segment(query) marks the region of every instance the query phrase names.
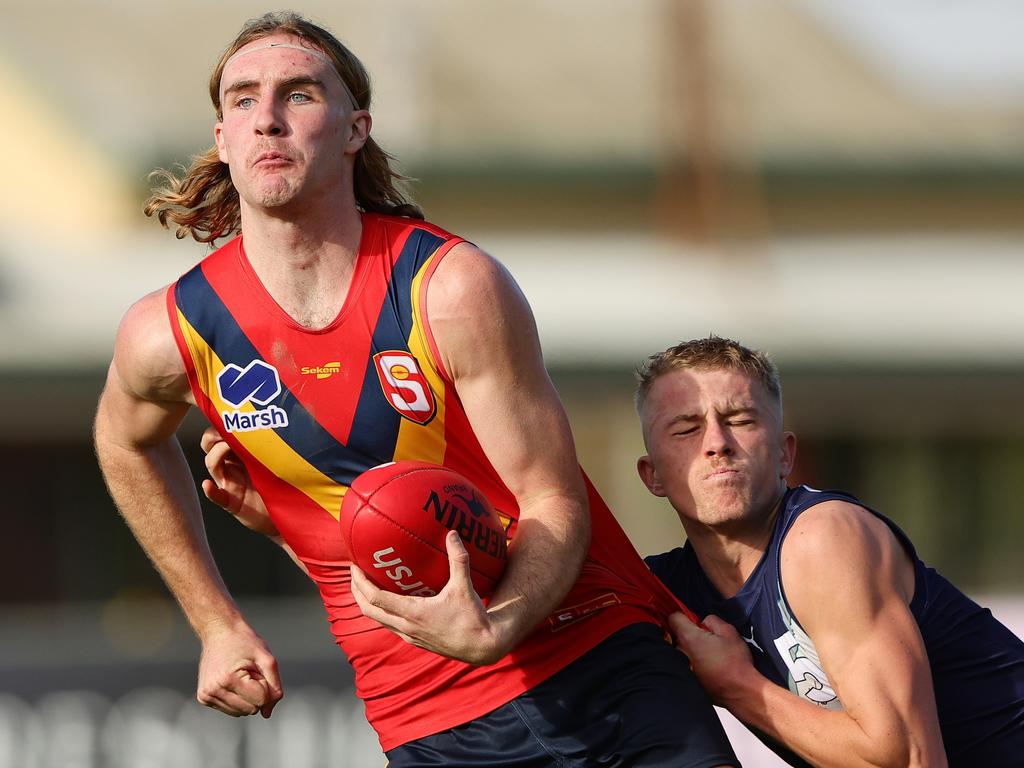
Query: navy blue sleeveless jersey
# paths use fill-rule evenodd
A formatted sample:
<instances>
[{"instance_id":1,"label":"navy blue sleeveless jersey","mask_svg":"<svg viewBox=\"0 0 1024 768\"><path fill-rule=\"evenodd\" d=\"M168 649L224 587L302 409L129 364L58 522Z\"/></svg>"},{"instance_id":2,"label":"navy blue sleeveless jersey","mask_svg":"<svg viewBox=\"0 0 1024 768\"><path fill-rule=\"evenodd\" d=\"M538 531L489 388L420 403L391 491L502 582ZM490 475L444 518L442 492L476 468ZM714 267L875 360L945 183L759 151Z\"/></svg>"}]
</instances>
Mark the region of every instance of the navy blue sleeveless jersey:
<instances>
[{"instance_id":1,"label":"navy blue sleeveless jersey","mask_svg":"<svg viewBox=\"0 0 1024 768\"><path fill-rule=\"evenodd\" d=\"M991 615L918 558L910 539L894 523L846 493L799 486L786 491L768 549L737 595L725 600L706 577L690 544L646 559L653 572L701 618L712 613L731 623L748 643L756 668L770 680L823 707L842 709L812 643L790 610L780 576L780 553L782 542L798 516L812 506L830 500L845 501L863 507L887 523L915 564L916 582L910 609L920 629L928 653L944 743L951 766L1024 766L1024 643ZM793 765L806 764L784 748L763 737L768 746Z\"/></svg>"}]
</instances>

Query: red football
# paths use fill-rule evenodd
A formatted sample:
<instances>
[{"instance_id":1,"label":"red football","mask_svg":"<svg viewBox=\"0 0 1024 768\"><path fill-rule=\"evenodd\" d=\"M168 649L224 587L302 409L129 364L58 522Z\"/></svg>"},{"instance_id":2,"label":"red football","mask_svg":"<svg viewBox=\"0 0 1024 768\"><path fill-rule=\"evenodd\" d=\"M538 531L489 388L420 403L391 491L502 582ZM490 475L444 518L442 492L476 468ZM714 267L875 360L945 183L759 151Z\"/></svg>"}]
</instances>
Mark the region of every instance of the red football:
<instances>
[{"instance_id":1,"label":"red football","mask_svg":"<svg viewBox=\"0 0 1024 768\"><path fill-rule=\"evenodd\" d=\"M450 578L445 538L448 530L458 531L470 556L471 576L475 591L482 597L487 596L503 573L507 561L506 534L501 521L488 500L462 475L445 467L418 461L399 461L371 468L356 478L345 495L340 512L341 531L353 561L377 587L399 594L430 596L440 592Z\"/></svg>"}]
</instances>

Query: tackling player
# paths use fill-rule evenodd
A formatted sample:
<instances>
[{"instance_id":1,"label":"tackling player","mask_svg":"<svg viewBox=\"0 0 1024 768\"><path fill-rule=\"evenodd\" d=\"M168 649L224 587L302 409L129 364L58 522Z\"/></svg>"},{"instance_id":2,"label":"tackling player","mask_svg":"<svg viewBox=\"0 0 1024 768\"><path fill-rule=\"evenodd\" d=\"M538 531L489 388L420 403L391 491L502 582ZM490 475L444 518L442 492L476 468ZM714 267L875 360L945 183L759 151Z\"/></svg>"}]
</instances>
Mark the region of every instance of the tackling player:
<instances>
[{"instance_id":1,"label":"tackling player","mask_svg":"<svg viewBox=\"0 0 1024 768\"><path fill-rule=\"evenodd\" d=\"M638 459L639 474L652 494L668 498L688 535L685 547L647 559L654 572L705 619L710 634L682 617L672 623L678 642L714 701L727 708L793 765L844 766L943 766L1001 766L1018 766L1024 758L1024 643L917 557L912 543L896 525L846 493L785 486L795 455L795 435L782 429L781 393L777 370L765 356L726 339L714 337L682 343L648 359L641 371L637 404L648 454Z\"/></svg>"}]
</instances>

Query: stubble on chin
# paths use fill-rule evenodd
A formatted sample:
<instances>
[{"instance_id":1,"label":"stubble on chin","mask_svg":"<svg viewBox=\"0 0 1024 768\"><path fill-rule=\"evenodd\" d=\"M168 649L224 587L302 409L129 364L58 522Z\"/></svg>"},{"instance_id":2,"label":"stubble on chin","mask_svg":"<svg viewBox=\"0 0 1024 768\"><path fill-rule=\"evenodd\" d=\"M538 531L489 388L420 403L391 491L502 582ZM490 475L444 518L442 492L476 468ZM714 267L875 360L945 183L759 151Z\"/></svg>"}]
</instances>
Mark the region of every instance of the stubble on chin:
<instances>
[{"instance_id":1,"label":"stubble on chin","mask_svg":"<svg viewBox=\"0 0 1024 768\"><path fill-rule=\"evenodd\" d=\"M280 207L290 202L292 196L289 191L283 190L275 190L264 194L259 201L260 207L267 208L273 208Z\"/></svg>"},{"instance_id":2,"label":"stubble on chin","mask_svg":"<svg viewBox=\"0 0 1024 768\"><path fill-rule=\"evenodd\" d=\"M292 201L295 192L291 185L285 179L262 179L255 191L254 202L261 208L271 208L280 207Z\"/></svg>"},{"instance_id":3,"label":"stubble on chin","mask_svg":"<svg viewBox=\"0 0 1024 768\"><path fill-rule=\"evenodd\" d=\"M698 518L704 523L712 526L736 521L746 516L749 505L749 495L739 488L717 488L705 490L696 501L697 505Z\"/></svg>"}]
</instances>

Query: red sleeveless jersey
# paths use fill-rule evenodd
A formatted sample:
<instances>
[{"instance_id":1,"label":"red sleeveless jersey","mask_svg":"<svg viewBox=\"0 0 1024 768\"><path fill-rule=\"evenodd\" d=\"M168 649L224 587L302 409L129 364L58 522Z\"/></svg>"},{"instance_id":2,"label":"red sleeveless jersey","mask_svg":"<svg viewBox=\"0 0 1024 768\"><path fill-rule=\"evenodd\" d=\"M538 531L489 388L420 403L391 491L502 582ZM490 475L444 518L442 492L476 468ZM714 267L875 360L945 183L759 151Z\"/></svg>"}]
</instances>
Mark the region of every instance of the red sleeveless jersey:
<instances>
[{"instance_id":1,"label":"red sleeveless jersey","mask_svg":"<svg viewBox=\"0 0 1024 768\"><path fill-rule=\"evenodd\" d=\"M551 676L618 629L640 620L658 623L679 604L650 573L588 480L593 539L581 576L559 609L506 658L491 666L475 667L414 647L362 615L350 592L349 557L337 520L342 499L352 479L369 468L392 460L415 459L446 465L471 479L502 515L510 539L515 536L518 507L480 447L434 343L426 313L425 293L434 269L460 238L421 221L364 213L362 237L349 294L336 320L315 332L299 325L270 297L247 261L241 237L232 240L179 279L167 293L169 316L197 404L243 460L275 524L319 588L335 638L355 670L357 692L385 750L482 716Z\"/></svg>"}]
</instances>

